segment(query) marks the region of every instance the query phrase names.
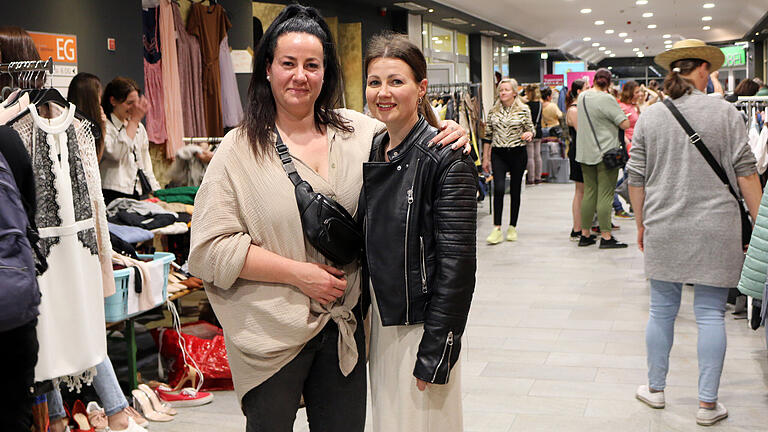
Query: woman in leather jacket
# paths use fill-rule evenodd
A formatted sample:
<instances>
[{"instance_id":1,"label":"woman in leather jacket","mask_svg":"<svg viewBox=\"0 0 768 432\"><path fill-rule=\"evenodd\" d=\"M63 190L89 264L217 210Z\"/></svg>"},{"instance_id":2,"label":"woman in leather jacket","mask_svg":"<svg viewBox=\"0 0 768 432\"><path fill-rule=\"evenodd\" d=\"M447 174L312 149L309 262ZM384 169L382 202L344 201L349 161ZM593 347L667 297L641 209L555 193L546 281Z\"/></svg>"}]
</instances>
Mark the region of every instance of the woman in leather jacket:
<instances>
[{"instance_id":1,"label":"woman in leather jacket","mask_svg":"<svg viewBox=\"0 0 768 432\"><path fill-rule=\"evenodd\" d=\"M401 35L383 34L371 40L366 61L367 81L366 98L373 115L386 124L387 130L374 140L370 162L363 167L363 202L367 267L372 285L370 291L373 306L370 363L374 431L462 431L460 374L456 367L475 283L476 257L476 196L477 172L472 160L462 153L427 145L437 132L435 116L425 98L427 87L425 58L418 48Z\"/></svg>"}]
</instances>

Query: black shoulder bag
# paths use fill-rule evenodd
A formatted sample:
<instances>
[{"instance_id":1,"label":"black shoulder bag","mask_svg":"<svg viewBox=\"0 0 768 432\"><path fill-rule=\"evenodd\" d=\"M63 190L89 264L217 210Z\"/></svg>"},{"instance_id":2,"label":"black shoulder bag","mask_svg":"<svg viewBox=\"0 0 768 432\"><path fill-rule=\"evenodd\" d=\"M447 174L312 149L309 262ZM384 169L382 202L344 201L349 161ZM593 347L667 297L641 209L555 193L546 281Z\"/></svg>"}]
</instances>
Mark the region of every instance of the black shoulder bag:
<instances>
[{"instance_id":1,"label":"black shoulder bag","mask_svg":"<svg viewBox=\"0 0 768 432\"><path fill-rule=\"evenodd\" d=\"M617 148L611 149L603 153L603 151L597 136L587 109L586 106L586 97L584 97L582 101L582 106L579 108L583 108L587 117L595 142L599 150L602 154L603 162L608 169L623 168L626 164L629 158L629 156L625 147L621 145Z\"/></svg>"},{"instance_id":2,"label":"black shoulder bag","mask_svg":"<svg viewBox=\"0 0 768 432\"><path fill-rule=\"evenodd\" d=\"M688 136L689 140L699 151L715 173L719 178L727 187L732 196L736 199L740 213L741 219L742 245L749 245L752 234L752 223L749 215L745 208L743 199L739 196L731 185L725 171L704 144L697 132L691 126L673 103L670 98L666 98L663 102L671 112L675 118L685 131Z\"/></svg>"},{"instance_id":3,"label":"black shoulder bag","mask_svg":"<svg viewBox=\"0 0 768 432\"><path fill-rule=\"evenodd\" d=\"M276 131L277 138L275 145L285 171L295 187L295 196L301 219L303 231L307 239L318 251L335 264L342 265L350 264L361 256L363 243L363 235L358 223L344 207L321 193L314 192L310 184L301 178L294 165L288 149L281 139L280 134Z\"/></svg>"}]
</instances>

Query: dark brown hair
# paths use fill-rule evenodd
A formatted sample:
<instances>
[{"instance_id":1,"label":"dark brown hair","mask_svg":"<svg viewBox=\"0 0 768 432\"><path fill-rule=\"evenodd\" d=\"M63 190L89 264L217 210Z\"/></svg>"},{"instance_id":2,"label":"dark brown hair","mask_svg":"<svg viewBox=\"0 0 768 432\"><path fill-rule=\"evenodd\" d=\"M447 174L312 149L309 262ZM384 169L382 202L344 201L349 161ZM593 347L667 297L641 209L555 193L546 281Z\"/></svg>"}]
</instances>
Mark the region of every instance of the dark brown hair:
<instances>
[{"instance_id":1,"label":"dark brown hair","mask_svg":"<svg viewBox=\"0 0 768 432\"><path fill-rule=\"evenodd\" d=\"M7 63L21 61L29 61L40 60L39 54L32 38L25 30L17 26L5 26L0 28L0 62ZM0 74L0 89L11 84L12 79L11 75L5 74ZM42 79L37 86L42 86Z\"/></svg>"},{"instance_id":2,"label":"dark brown hair","mask_svg":"<svg viewBox=\"0 0 768 432\"><path fill-rule=\"evenodd\" d=\"M689 75L703 64L708 62L701 59L682 59L671 63L670 68L671 69L664 82L664 91L666 95L676 99L686 94L690 94L694 88L692 82L683 75ZM679 72L674 70L679 68Z\"/></svg>"},{"instance_id":3,"label":"dark brown hair","mask_svg":"<svg viewBox=\"0 0 768 432\"><path fill-rule=\"evenodd\" d=\"M101 82L97 76L89 73L80 72L72 80L69 86L67 96L68 101L76 106L78 110L84 114L88 119L96 124L103 132L95 142L97 155L101 156L104 145L103 131L105 126L101 119L100 104Z\"/></svg>"},{"instance_id":4,"label":"dark brown hair","mask_svg":"<svg viewBox=\"0 0 768 432\"><path fill-rule=\"evenodd\" d=\"M566 97L566 108L576 103L578 96L578 91L583 89L587 81L581 79L577 79L572 82L571 88Z\"/></svg>"},{"instance_id":5,"label":"dark brown hair","mask_svg":"<svg viewBox=\"0 0 768 432\"><path fill-rule=\"evenodd\" d=\"M541 89L541 96L542 100L546 100L550 97L552 96L552 89L548 87L544 87L546 88Z\"/></svg>"},{"instance_id":6,"label":"dark brown hair","mask_svg":"<svg viewBox=\"0 0 768 432\"><path fill-rule=\"evenodd\" d=\"M608 69L602 68L597 70L594 77L594 85L599 88L603 90L610 86L612 79L612 74Z\"/></svg>"},{"instance_id":7,"label":"dark brown hair","mask_svg":"<svg viewBox=\"0 0 768 432\"><path fill-rule=\"evenodd\" d=\"M753 96L760 90L760 85L751 79L744 79L738 84L734 90L734 94L738 96Z\"/></svg>"},{"instance_id":8,"label":"dark brown hair","mask_svg":"<svg viewBox=\"0 0 768 432\"><path fill-rule=\"evenodd\" d=\"M342 101L341 68L329 27L316 9L292 3L284 9L266 30L256 49L253 62L253 71L248 92L248 100L243 121L241 127L249 140L257 157L270 151L273 146L272 135L275 131L276 105L270 84L266 77L266 70L273 60L278 39L281 35L293 32L310 34L318 38L323 45L324 65L324 82L320 93L314 104L314 118L315 126L319 130L328 125L345 132L353 132L353 128L334 108L340 106Z\"/></svg>"},{"instance_id":9,"label":"dark brown hair","mask_svg":"<svg viewBox=\"0 0 768 432\"><path fill-rule=\"evenodd\" d=\"M635 92L638 87L638 83L635 81L627 81L622 88L620 96L620 101L626 104L632 104L633 102Z\"/></svg>"},{"instance_id":10,"label":"dark brown hair","mask_svg":"<svg viewBox=\"0 0 768 432\"><path fill-rule=\"evenodd\" d=\"M121 103L125 101L131 92L135 91L141 94L141 89L135 81L129 78L123 77L117 77L108 83L104 90L101 100L102 107L106 115L108 116L112 113L114 108L110 100L111 96L117 101Z\"/></svg>"},{"instance_id":11,"label":"dark brown hair","mask_svg":"<svg viewBox=\"0 0 768 432\"><path fill-rule=\"evenodd\" d=\"M380 58L388 58L399 59L405 63L410 67L414 79L417 84L427 78L427 64L424 56L420 49L416 46L404 35L391 32L385 32L373 37L369 43L367 49L367 53L364 65L365 72L367 76L369 66L373 60ZM427 98L423 97L421 102L418 107L419 114L423 116L431 126L439 128L438 121L431 106Z\"/></svg>"},{"instance_id":12,"label":"dark brown hair","mask_svg":"<svg viewBox=\"0 0 768 432\"><path fill-rule=\"evenodd\" d=\"M540 93L539 86L535 84L530 84L528 85L527 85L524 91L525 91L525 96L529 102L537 101L540 100Z\"/></svg>"}]
</instances>

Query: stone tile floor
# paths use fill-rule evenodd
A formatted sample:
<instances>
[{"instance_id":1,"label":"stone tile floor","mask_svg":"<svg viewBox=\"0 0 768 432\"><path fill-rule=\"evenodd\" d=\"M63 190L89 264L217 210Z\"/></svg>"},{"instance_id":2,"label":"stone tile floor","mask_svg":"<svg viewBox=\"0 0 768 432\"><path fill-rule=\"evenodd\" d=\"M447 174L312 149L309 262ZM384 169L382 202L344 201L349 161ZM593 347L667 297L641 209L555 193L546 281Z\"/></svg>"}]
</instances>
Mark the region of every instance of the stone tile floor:
<instances>
[{"instance_id":1,"label":"stone tile floor","mask_svg":"<svg viewBox=\"0 0 768 432\"><path fill-rule=\"evenodd\" d=\"M580 249L566 237L571 224L570 207L573 185L542 185L525 190L519 225L519 242L488 246L484 241L492 226L487 200L479 211L478 254L478 281L462 353L462 375L465 430L478 432L537 431L691 431L703 429L694 423L697 398L696 328L692 308L692 291L686 290L677 324L667 389L667 409L654 411L633 399L636 386L646 382L644 331L648 314L648 287L644 278L642 256L636 248L634 221L617 221L622 229L614 234L631 245L623 251L602 251L594 247ZM727 313L728 348L719 399L729 408L730 417L712 429L727 431L768 431L768 354L765 348L764 328L754 333L743 320L735 320ZM243 431L245 423L233 392L218 392L212 405L181 411L174 422L151 425L151 431ZM294 431L309 431L304 410L298 412Z\"/></svg>"}]
</instances>

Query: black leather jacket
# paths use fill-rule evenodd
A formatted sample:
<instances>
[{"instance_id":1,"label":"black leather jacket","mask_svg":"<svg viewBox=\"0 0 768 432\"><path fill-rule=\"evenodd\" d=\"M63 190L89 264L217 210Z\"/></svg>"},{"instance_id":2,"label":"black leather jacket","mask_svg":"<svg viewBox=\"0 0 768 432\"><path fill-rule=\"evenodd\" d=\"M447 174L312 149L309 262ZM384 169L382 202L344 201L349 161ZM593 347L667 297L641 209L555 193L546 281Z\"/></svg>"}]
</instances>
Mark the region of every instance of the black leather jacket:
<instances>
[{"instance_id":1,"label":"black leather jacket","mask_svg":"<svg viewBox=\"0 0 768 432\"><path fill-rule=\"evenodd\" d=\"M365 217L365 269L370 278L383 325L388 326L424 323L424 333L418 350L414 376L426 382L444 384L448 382L450 370L458 359L475 283L476 259L476 197L477 171L472 160L461 151L426 146L438 132L421 118L400 146L388 153L391 162L368 162L363 167L364 184L361 204ZM372 156L381 153L390 139L383 133L374 140L371 160L378 160ZM364 307L370 299L368 288L364 286Z\"/></svg>"}]
</instances>

